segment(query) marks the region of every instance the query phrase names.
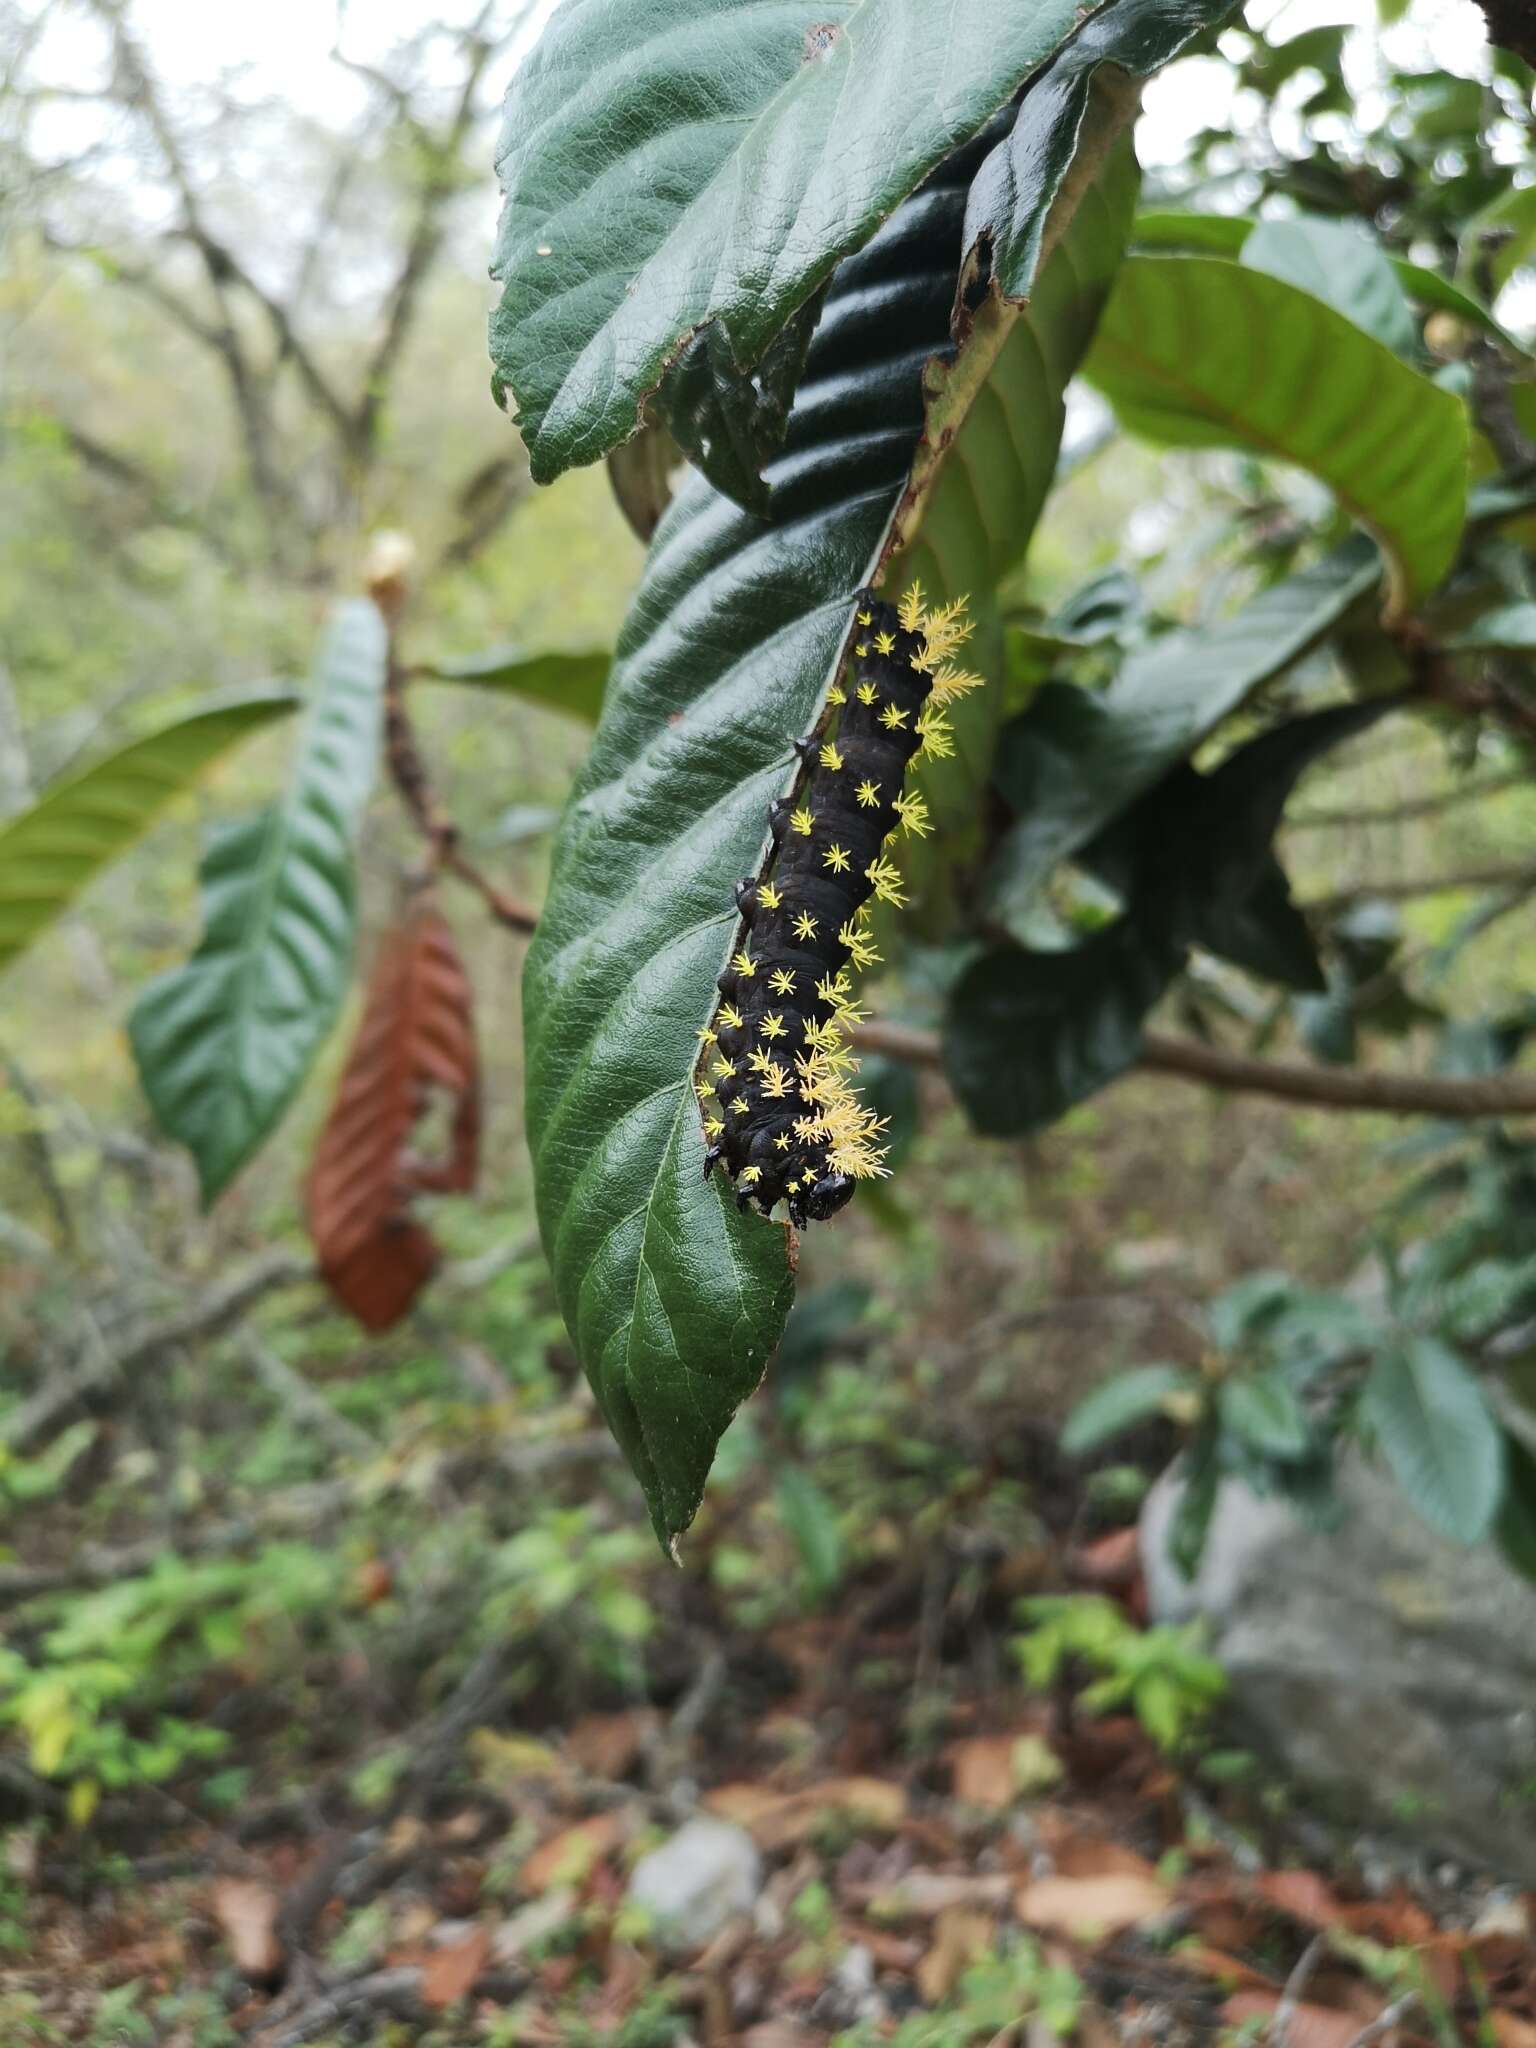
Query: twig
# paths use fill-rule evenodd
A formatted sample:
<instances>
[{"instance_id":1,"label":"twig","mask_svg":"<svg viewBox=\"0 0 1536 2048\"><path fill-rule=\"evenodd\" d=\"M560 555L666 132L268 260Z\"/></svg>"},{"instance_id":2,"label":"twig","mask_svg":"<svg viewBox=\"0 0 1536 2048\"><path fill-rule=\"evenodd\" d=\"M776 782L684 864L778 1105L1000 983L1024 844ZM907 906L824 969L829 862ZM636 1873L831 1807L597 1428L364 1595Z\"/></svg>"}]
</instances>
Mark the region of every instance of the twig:
<instances>
[{"instance_id":1,"label":"twig","mask_svg":"<svg viewBox=\"0 0 1536 2048\"><path fill-rule=\"evenodd\" d=\"M1326 915L1362 900L1403 901L1441 894L1495 888L1536 889L1536 866L1527 863L1518 865L1508 864L1432 877L1411 876L1359 883L1324 895L1304 899L1302 910Z\"/></svg>"},{"instance_id":2,"label":"twig","mask_svg":"<svg viewBox=\"0 0 1536 2048\"><path fill-rule=\"evenodd\" d=\"M163 1353L183 1345L216 1337L234 1326L267 1294L312 1280L313 1267L287 1251L276 1251L258 1260L223 1286L212 1289L198 1302L142 1332L119 1348L102 1347L99 1354L75 1371L50 1380L0 1422L0 1443L23 1455L40 1443L70 1412L117 1381L150 1364Z\"/></svg>"},{"instance_id":3,"label":"twig","mask_svg":"<svg viewBox=\"0 0 1536 2048\"><path fill-rule=\"evenodd\" d=\"M297 2048L350 2016L373 2009L390 2011L406 2021L420 2017L420 1993L424 1973L419 1966L404 1966L377 1971L326 1992L303 2010L281 2033L257 2034L254 2038L264 2048Z\"/></svg>"},{"instance_id":4,"label":"twig","mask_svg":"<svg viewBox=\"0 0 1536 2048\"><path fill-rule=\"evenodd\" d=\"M256 1378L300 1424L313 1429L344 1457L365 1456L378 1450L377 1442L364 1430L346 1419L299 1373L292 1368L253 1331L245 1331L240 1338L240 1351Z\"/></svg>"},{"instance_id":5,"label":"twig","mask_svg":"<svg viewBox=\"0 0 1536 2048\"><path fill-rule=\"evenodd\" d=\"M170 1547L180 1556L224 1555L254 1546L289 1525L312 1534L317 1524L351 1503L351 1490L339 1484L299 1488L267 1499L260 1513L178 1530ZM65 1562L40 1566L0 1563L0 1603L20 1601L59 1591L113 1585L147 1570L167 1551L167 1541L159 1536L116 1547L87 1544L77 1545Z\"/></svg>"},{"instance_id":6,"label":"twig","mask_svg":"<svg viewBox=\"0 0 1536 2048\"><path fill-rule=\"evenodd\" d=\"M392 650L384 698L386 767L405 810L427 843L432 871L449 873L478 892L499 924L524 934L534 931L538 914L487 879L461 850L459 828L436 798L423 753L404 701L408 674Z\"/></svg>"},{"instance_id":7,"label":"twig","mask_svg":"<svg viewBox=\"0 0 1536 2048\"><path fill-rule=\"evenodd\" d=\"M1418 1990L1410 1990L1387 2006L1379 2015L1356 2033L1347 2044L1345 2048L1368 2048L1391 2032L1422 1999Z\"/></svg>"},{"instance_id":8,"label":"twig","mask_svg":"<svg viewBox=\"0 0 1536 2048\"><path fill-rule=\"evenodd\" d=\"M1532 770L1520 769L1476 782L1466 782L1446 790L1393 805L1355 809L1314 809L1284 819L1287 832L1321 829L1346 829L1358 826L1399 823L1433 815L1467 802L1492 797L1515 788L1533 786Z\"/></svg>"},{"instance_id":9,"label":"twig","mask_svg":"<svg viewBox=\"0 0 1536 2048\"><path fill-rule=\"evenodd\" d=\"M1290 2033L1296 2017L1297 2008L1311 1979L1328 1948L1327 1933L1317 1933L1303 1950L1285 1983L1271 2023L1270 2037L1275 2048L1289 2048Z\"/></svg>"},{"instance_id":10,"label":"twig","mask_svg":"<svg viewBox=\"0 0 1536 2048\"><path fill-rule=\"evenodd\" d=\"M1130 1071L1153 1072L1233 1092L1254 1093L1323 1108L1358 1110L1391 1115L1430 1115L1452 1120L1536 1115L1536 1076L1519 1074L1467 1079L1317 1067L1257 1059L1191 1040L1149 1032L1144 1035L1140 1059ZM855 1046L934 1070L942 1067L942 1049L937 1034L874 1020L856 1029Z\"/></svg>"}]
</instances>

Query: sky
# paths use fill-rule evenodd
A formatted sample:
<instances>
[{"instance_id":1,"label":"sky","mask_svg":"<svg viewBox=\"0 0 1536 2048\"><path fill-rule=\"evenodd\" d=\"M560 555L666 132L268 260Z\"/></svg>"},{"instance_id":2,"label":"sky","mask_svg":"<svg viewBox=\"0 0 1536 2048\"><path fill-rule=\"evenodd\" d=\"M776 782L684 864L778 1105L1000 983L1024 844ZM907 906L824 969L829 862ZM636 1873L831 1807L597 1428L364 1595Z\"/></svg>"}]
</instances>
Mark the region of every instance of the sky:
<instances>
[{"instance_id":1,"label":"sky","mask_svg":"<svg viewBox=\"0 0 1536 2048\"><path fill-rule=\"evenodd\" d=\"M220 0L136 0L132 19L162 75L190 86L237 66L252 97L280 91L306 112L341 119L359 107L366 89L330 59L337 38L350 56L368 61L434 19L462 18L472 11L468 0L428 6L425 0L262 0L258 8L231 6ZM1405 21L1379 33L1379 46L1394 56L1473 76L1486 40L1476 0L1413 0ZM1210 90L1225 74L1196 60L1173 66L1148 87L1141 145L1145 162L1164 162L1176 157L1182 136L1220 116ZM1285 38L1317 24L1340 23L1378 32L1377 0L1257 0L1248 12L1255 23ZM54 36L66 68L75 52L85 53L88 33L62 9ZM506 64L530 45L558 0L526 0L526 26ZM1378 34L1360 36L1354 55L1357 90L1368 85Z\"/></svg>"}]
</instances>

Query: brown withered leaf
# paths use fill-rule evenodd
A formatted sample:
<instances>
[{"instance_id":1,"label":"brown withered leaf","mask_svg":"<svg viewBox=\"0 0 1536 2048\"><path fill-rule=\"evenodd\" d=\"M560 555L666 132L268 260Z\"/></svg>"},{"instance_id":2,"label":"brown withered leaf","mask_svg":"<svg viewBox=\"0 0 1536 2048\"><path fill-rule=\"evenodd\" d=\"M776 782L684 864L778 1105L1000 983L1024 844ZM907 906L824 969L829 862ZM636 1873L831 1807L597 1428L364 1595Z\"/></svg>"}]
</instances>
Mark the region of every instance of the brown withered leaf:
<instances>
[{"instance_id":1,"label":"brown withered leaf","mask_svg":"<svg viewBox=\"0 0 1536 2048\"><path fill-rule=\"evenodd\" d=\"M249 1980L259 1984L275 1979L283 1967L283 1951L276 1927L281 1898L270 1886L255 1880L223 1876L214 1884L211 1902L213 1914L224 1933L238 1970Z\"/></svg>"},{"instance_id":2,"label":"brown withered leaf","mask_svg":"<svg viewBox=\"0 0 1536 2048\"><path fill-rule=\"evenodd\" d=\"M441 2009L455 2004L468 1994L487 1963L491 1938L488 1928L478 1926L461 1938L430 1949L424 1962L420 1994L423 2004L432 2009Z\"/></svg>"},{"instance_id":3,"label":"brown withered leaf","mask_svg":"<svg viewBox=\"0 0 1536 2048\"><path fill-rule=\"evenodd\" d=\"M478 1063L473 1030L471 989L446 922L429 898L423 897L384 939L369 983L363 1016L315 1154L307 1190L308 1224L322 1274L339 1301L370 1332L386 1330L404 1315L438 1263L438 1247L409 1207L417 1194L468 1192L477 1173L480 1117ZM435 1095L445 1097L451 1117L444 1158L431 1161L411 1151L412 1137Z\"/></svg>"}]
</instances>

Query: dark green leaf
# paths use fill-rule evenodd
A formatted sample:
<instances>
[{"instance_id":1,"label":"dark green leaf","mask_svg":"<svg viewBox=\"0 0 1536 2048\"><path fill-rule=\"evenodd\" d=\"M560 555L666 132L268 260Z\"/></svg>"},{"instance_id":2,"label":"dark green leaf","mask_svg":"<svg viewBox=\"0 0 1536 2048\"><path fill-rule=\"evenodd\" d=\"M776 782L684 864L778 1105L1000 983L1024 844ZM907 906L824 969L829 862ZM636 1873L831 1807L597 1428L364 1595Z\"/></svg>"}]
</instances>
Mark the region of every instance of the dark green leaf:
<instances>
[{"instance_id":1,"label":"dark green leaf","mask_svg":"<svg viewBox=\"0 0 1536 2048\"><path fill-rule=\"evenodd\" d=\"M1272 1372L1238 1374L1222 1382L1219 1401L1222 1426L1264 1456L1284 1460L1302 1457L1308 1450L1309 1436L1305 1417L1294 1389Z\"/></svg>"},{"instance_id":2,"label":"dark green leaf","mask_svg":"<svg viewBox=\"0 0 1536 2048\"><path fill-rule=\"evenodd\" d=\"M1495 1539L1507 1562L1526 1579L1536 1582L1536 1458L1522 1441L1506 1431L1505 1438L1506 1483L1504 1495L1494 1527Z\"/></svg>"},{"instance_id":3,"label":"dark green leaf","mask_svg":"<svg viewBox=\"0 0 1536 2048\"><path fill-rule=\"evenodd\" d=\"M1379 573L1378 557L1368 543L1358 539L1259 595L1237 613L1204 628L1166 635L1128 658L1114 684L1097 698L1063 685L1048 685L1002 735L996 766L997 785L1019 816L1005 845L1005 882L993 907L1003 916L1026 909L1060 861L1073 855L1179 761L1262 682L1281 672L1327 634L1353 603L1370 591Z\"/></svg>"},{"instance_id":4,"label":"dark green leaf","mask_svg":"<svg viewBox=\"0 0 1536 2048\"><path fill-rule=\"evenodd\" d=\"M665 514L618 649L597 734L557 839L550 890L526 971L527 1117L541 1224L563 1311L605 1417L641 1479L659 1536L670 1543L692 1520L720 1434L761 1376L788 1309L793 1287L784 1228L738 1212L727 1188L701 1177L704 1141L691 1083L698 1033L716 1006L715 979L735 941L732 883L762 860L766 804L794 783L793 739L815 723L837 664L855 589L869 576L923 427L923 367L948 336L966 184L975 164L958 159L834 278L790 421L785 453L769 468L771 517L749 515L695 476ZM1015 560L1028 541L1015 510L1044 492L1059 431L1062 389L1083 346L1117 250L1102 202L1075 219L979 393L993 456L953 568L962 585L977 559ZM930 492L923 534L949 529L944 474ZM1119 234L1132 197L1122 161L1113 220Z\"/></svg>"},{"instance_id":5,"label":"dark green leaf","mask_svg":"<svg viewBox=\"0 0 1536 2048\"><path fill-rule=\"evenodd\" d=\"M1216 1429L1208 1423L1174 1469L1181 1486L1168 1531L1167 1554L1186 1581L1194 1578L1200 1567L1221 1485L1221 1468L1217 1450L1219 1438Z\"/></svg>"},{"instance_id":6,"label":"dark green leaf","mask_svg":"<svg viewBox=\"0 0 1536 2048\"><path fill-rule=\"evenodd\" d=\"M1137 246L1147 249L1194 249L1237 258L1257 224L1247 217L1201 213L1184 213L1152 209L1137 216L1134 237ZM1516 356L1525 357L1529 351L1501 325L1489 309L1455 283L1435 271L1397 256L1386 259L1403 293L1417 302L1451 313L1464 322L1495 337Z\"/></svg>"},{"instance_id":7,"label":"dark green leaf","mask_svg":"<svg viewBox=\"0 0 1536 2048\"><path fill-rule=\"evenodd\" d=\"M1126 1071L1141 1054L1143 1020L1185 962L1184 948L1155 926L1126 915L1071 951L1049 953L1002 946L984 955L964 975L953 992L944 1035L945 1066L953 1088L977 1128L996 1136L1017 1136L1046 1125Z\"/></svg>"},{"instance_id":8,"label":"dark green leaf","mask_svg":"<svg viewBox=\"0 0 1536 2048\"><path fill-rule=\"evenodd\" d=\"M127 850L173 798L191 786L207 767L233 744L293 712L299 700L289 694L275 694L194 714L128 745L46 791L35 803L0 826L0 972L68 907L96 874Z\"/></svg>"},{"instance_id":9,"label":"dark green leaf","mask_svg":"<svg viewBox=\"0 0 1536 2048\"><path fill-rule=\"evenodd\" d=\"M505 196L494 267L505 288L491 327L497 375L513 392L535 479L547 481L571 465L595 460L630 434L680 348L714 320L737 366L754 367L799 308L943 159L979 129L1073 28L1073 0L1021 0L1001 12L988 0L962 0L942 10L917 0L565 0L511 83L497 163Z\"/></svg>"},{"instance_id":10,"label":"dark green leaf","mask_svg":"<svg viewBox=\"0 0 1536 2048\"><path fill-rule=\"evenodd\" d=\"M1285 281L1205 255L1131 256L1122 267L1085 370L1110 399L1126 428L1159 442L1186 447L1238 446L1297 465L1330 486L1344 509L1378 539L1388 559L1395 610L1406 609L1437 586L1454 561L1465 517L1469 431L1463 405L1327 305ZM1315 366L1325 360L1329 375L1320 380Z\"/></svg>"},{"instance_id":11,"label":"dark green leaf","mask_svg":"<svg viewBox=\"0 0 1536 2048\"><path fill-rule=\"evenodd\" d=\"M1061 1448L1070 1455L1083 1455L1148 1419L1166 1413L1170 1398L1197 1389L1198 1383L1190 1373L1173 1365L1151 1365L1120 1373L1092 1391L1075 1406L1061 1432Z\"/></svg>"},{"instance_id":12,"label":"dark green leaf","mask_svg":"<svg viewBox=\"0 0 1536 2048\"><path fill-rule=\"evenodd\" d=\"M1243 243L1240 259L1245 266L1292 283L1330 305L1405 360L1416 361L1422 353L1418 332L1401 284L1387 256L1362 226L1307 215L1285 220L1260 220Z\"/></svg>"},{"instance_id":13,"label":"dark green leaf","mask_svg":"<svg viewBox=\"0 0 1536 2048\"><path fill-rule=\"evenodd\" d=\"M481 654L440 660L425 667L426 678L503 691L569 714L587 723L595 723L600 713L612 655L607 650L547 650L531 652L512 645L489 649Z\"/></svg>"},{"instance_id":14,"label":"dark green leaf","mask_svg":"<svg viewBox=\"0 0 1536 2048\"><path fill-rule=\"evenodd\" d=\"M353 839L377 766L388 636L373 604L359 600L339 608L317 667L313 693L283 796L268 809L218 830L203 863L204 935L192 959L149 984L135 1005L128 1028L140 1077L161 1129L190 1147L206 1202L211 1202L258 1149L290 1103L336 1015L350 971L354 931Z\"/></svg>"},{"instance_id":15,"label":"dark green leaf","mask_svg":"<svg viewBox=\"0 0 1536 2048\"><path fill-rule=\"evenodd\" d=\"M1500 1507L1504 1481L1504 1440L1475 1377L1447 1345L1428 1335L1402 1335L1378 1355L1366 1382L1361 1408L1401 1486L1417 1511L1455 1541L1469 1545L1485 1536Z\"/></svg>"},{"instance_id":16,"label":"dark green leaf","mask_svg":"<svg viewBox=\"0 0 1536 2048\"><path fill-rule=\"evenodd\" d=\"M1077 147L1096 74L1106 62L1120 72L1143 78L1167 63L1193 38L1230 14L1235 0L1122 0L1087 19L1028 94L1028 117L1017 122L984 163L972 187L966 215L964 245L969 252L985 237L989 252L991 275L1004 296L1021 301L1030 292L1051 204Z\"/></svg>"}]
</instances>

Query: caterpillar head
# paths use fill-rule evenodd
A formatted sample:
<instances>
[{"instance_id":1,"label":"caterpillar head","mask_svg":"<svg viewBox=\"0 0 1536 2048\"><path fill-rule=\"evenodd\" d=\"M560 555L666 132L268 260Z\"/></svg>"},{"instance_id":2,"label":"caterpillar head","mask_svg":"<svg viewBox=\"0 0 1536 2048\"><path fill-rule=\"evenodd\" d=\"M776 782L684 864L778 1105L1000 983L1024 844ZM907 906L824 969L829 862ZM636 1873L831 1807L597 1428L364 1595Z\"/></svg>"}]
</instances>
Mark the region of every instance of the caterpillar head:
<instances>
[{"instance_id":1,"label":"caterpillar head","mask_svg":"<svg viewBox=\"0 0 1536 2048\"><path fill-rule=\"evenodd\" d=\"M816 1221L827 1220L848 1203L857 1185L855 1178L845 1173L829 1172L821 1177L796 1205L801 1209L803 1218Z\"/></svg>"}]
</instances>

